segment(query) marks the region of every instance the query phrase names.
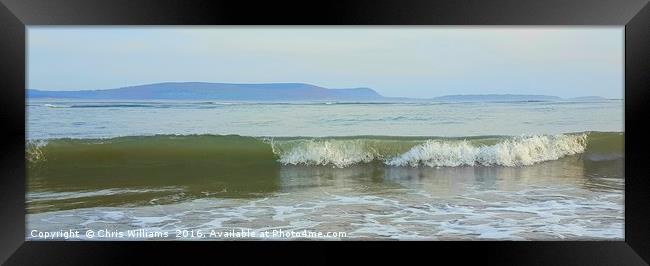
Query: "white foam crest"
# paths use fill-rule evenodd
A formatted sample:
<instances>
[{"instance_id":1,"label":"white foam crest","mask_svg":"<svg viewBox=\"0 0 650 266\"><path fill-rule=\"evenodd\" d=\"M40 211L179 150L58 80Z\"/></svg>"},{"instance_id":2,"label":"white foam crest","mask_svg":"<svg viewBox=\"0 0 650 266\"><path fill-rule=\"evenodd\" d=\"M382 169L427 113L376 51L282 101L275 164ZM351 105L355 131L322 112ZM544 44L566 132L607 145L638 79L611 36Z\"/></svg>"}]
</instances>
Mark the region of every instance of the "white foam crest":
<instances>
[{"instance_id":1,"label":"white foam crest","mask_svg":"<svg viewBox=\"0 0 650 266\"><path fill-rule=\"evenodd\" d=\"M49 104L43 104L44 107L55 108L68 108L71 107L67 105L63 105Z\"/></svg>"},{"instance_id":2,"label":"white foam crest","mask_svg":"<svg viewBox=\"0 0 650 266\"><path fill-rule=\"evenodd\" d=\"M30 162L35 162L45 160L45 157L43 153L42 148L46 146L49 142L46 140L31 140L26 143L26 151L25 149L26 159Z\"/></svg>"},{"instance_id":3,"label":"white foam crest","mask_svg":"<svg viewBox=\"0 0 650 266\"><path fill-rule=\"evenodd\" d=\"M211 102L211 104L218 105L240 105L244 103L230 102Z\"/></svg>"},{"instance_id":4,"label":"white foam crest","mask_svg":"<svg viewBox=\"0 0 650 266\"><path fill-rule=\"evenodd\" d=\"M363 162L367 163L373 161L376 157L374 152L370 149L365 148L362 141L358 140L348 140L344 141L330 140L307 140L295 144L287 151L282 151L280 146L270 142L274 153L280 155L279 162L284 164L299 165L297 164L312 165L332 165L341 168Z\"/></svg>"},{"instance_id":5,"label":"white foam crest","mask_svg":"<svg viewBox=\"0 0 650 266\"><path fill-rule=\"evenodd\" d=\"M557 135L553 136L539 135L509 139L492 145L473 146L467 141L458 141L454 142L435 140L430 140L423 144L414 147L402 155L389 159L385 163L392 166L408 166L415 167L419 166L440 167L471 166L479 165L486 166L526 166L545 161L556 160L568 155L583 153L586 147L587 134L577 135Z\"/></svg>"}]
</instances>

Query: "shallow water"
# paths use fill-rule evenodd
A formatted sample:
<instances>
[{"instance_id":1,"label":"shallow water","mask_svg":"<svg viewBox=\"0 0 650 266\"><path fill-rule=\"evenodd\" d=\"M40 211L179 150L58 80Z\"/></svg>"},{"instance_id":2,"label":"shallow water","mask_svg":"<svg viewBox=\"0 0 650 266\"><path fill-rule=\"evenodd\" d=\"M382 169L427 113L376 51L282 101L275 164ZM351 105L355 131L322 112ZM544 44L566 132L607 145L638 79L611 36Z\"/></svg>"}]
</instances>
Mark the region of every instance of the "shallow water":
<instances>
[{"instance_id":1,"label":"shallow water","mask_svg":"<svg viewBox=\"0 0 650 266\"><path fill-rule=\"evenodd\" d=\"M182 186L173 186L135 190L119 189L107 189L81 193L52 192L28 194L30 205L38 206L71 204L58 211L38 212L28 215L28 228L50 231L62 229L93 230L109 229L123 231L143 228L152 231L168 231L171 239L176 239L175 230L220 230L283 231L346 232L346 237L339 239L488 239L533 240L567 239L576 240L601 239L622 239L624 221L622 189L624 185L622 177L605 177L576 163L576 156L520 168L498 167L414 168L380 168L368 165L345 168L290 166L281 167L276 180L268 180L267 186L244 197L226 196L228 191L214 191L206 187L195 196ZM74 205L93 204L79 209Z\"/></svg>"}]
</instances>

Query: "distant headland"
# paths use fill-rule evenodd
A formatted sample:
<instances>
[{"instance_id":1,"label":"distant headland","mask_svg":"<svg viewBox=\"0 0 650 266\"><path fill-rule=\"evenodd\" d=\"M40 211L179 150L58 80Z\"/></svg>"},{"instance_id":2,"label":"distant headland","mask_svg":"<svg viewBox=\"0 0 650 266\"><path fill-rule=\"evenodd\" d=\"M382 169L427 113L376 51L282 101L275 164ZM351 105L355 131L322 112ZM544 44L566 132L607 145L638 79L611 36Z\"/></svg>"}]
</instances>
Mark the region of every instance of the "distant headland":
<instances>
[{"instance_id":1,"label":"distant headland","mask_svg":"<svg viewBox=\"0 0 650 266\"><path fill-rule=\"evenodd\" d=\"M608 99L596 96L581 97L565 99L556 96L536 95L503 94L459 95L449 95L426 99L422 98L386 97L369 88L355 88L331 89L304 83L270 83L248 84L194 82L167 82L100 90L54 91L31 89L27 90L27 98L86 99L109 100L211 100L234 101L328 101L357 102L361 101L376 102L407 101L477 101L481 102L488 101L599 101Z\"/></svg>"}]
</instances>

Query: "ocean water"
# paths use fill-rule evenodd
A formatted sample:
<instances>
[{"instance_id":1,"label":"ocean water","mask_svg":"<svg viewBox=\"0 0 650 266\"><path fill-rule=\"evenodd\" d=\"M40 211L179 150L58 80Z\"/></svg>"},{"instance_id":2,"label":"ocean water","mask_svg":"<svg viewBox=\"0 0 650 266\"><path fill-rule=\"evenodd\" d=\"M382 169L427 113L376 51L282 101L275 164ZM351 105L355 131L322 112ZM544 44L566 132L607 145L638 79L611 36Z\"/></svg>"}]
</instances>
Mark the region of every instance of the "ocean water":
<instances>
[{"instance_id":1,"label":"ocean water","mask_svg":"<svg viewBox=\"0 0 650 266\"><path fill-rule=\"evenodd\" d=\"M591 102L515 102L295 103L152 101L84 101L48 99L27 101L27 239L40 240L32 231L53 232L64 230L126 232L137 230L169 233L161 237L147 234L124 238L116 234L92 239L181 239L185 240L252 239L297 239L502 240L559 240L623 239L624 233L624 167L623 100L610 100ZM215 237L196 237L195 232L254 232L255 236ZM263 236L268 232L339 232L336 236L275 235Z\"/></svg>"},{"instance_id":2,"label":"ocean water","mask_svg":"<svg viewBox=\"0 0 650 266\"><path fill-rule=\"evenodd\" d=\"M27 133L29 139L56 138L99 138L164 134L234 134L244 136L307 136L311 137L376 135L391 136L427 136L458 137L500 135L513 136L525 134L559 134L571 132L596 131L623 132L623 100L613 100L598 102L552 102L456 103L452 102L408 103L339 103L332 102L312 103L267 103L235 102L116 101L28 100L27 105Z\"/></svg>"}]
</instances>

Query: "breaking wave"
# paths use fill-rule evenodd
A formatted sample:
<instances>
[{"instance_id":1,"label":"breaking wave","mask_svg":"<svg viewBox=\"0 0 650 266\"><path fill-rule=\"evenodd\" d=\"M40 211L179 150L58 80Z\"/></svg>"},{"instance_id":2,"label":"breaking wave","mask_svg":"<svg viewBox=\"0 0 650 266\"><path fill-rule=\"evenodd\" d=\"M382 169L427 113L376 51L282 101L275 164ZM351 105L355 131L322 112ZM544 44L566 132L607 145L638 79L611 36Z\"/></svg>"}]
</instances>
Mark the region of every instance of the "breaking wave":
<instances>
[{"instance_id":1,"label":"breaking wave","mask_svg":"<svg viewBox=\"0 0 650 266\"><path fill-rule=\"evenodd\" d=\"M279 162L292 165L332 165L338 167L345 167L360 163L369 163L375 161L380 161L389 166L408 166L412 167L425 166L431 167L482 166L524 166L551 160L556 160L565 156L583 153L587 145L587 133L568 135L541 135L496 139L480 139L467 140L445 139L430 139L423 141L355 139L349 140L301 140L289 142L272 143L274 153L279 156ZM485 144L491 142L495 144Z\"/></svg>"},{"instance_id":2,"label":"breaking wave","mask_svg":"<svg viewBox=\"0 0 650 266\"><path fill-rule=\"evenodd\" d=\"M587 134L577 135L535 136L510 139L491 145L474 146L467 141L449 142L430 140L413 148L404 154L386 161L386 164L394 166L410 166L415 167L421 165L432 167L454 166L472 166L476 165L491 166L495 165L502 166L526 166L545 161L556 160L565 156L585 152Z\"/></svg>"},{"instance_id":3,"label":"breaking wave","mask_svg":"<svg viewBox=\"0 0 650 266\"><path fill-rule=\"evenodd\" d=\"M582 159L595 161L620 159L624 157L623 149L624 135L619 132L586 132L554 135L536 135L511 137L497 136L487 136L456 138L421 137L362 136L317 138L295 137L268 138L227 135L166 135L122 137L106 139L52 139L45 141L29 141L26 146L26 160L32 165L49 164L53 166L66 164L104 167L109 163L121 164L126 161L134 165L177 165L184 161L194 165L203 164L249 167L254 164L279 165L329 166L342 168L360 164L379 164L388 167L434 167L489 166L520 167L580 154Z\"/></svg>"}]
</instances>

